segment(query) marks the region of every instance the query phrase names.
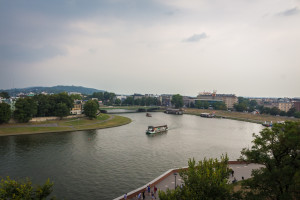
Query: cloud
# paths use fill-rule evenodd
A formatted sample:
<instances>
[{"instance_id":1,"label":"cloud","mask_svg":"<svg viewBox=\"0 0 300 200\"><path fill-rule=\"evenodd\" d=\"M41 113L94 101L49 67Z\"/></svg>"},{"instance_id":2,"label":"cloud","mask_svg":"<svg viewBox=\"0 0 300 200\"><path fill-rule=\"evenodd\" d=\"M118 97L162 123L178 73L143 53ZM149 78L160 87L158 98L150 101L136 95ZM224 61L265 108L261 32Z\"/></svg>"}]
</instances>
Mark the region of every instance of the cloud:
<instances>
[{"instance_id":1,"label":"cloud","mask_svg":"<svg viewBox=\"0 0 300 200\"><path fill-rule=\"evenodd\" d=\"M207 36L205 32L204 32L200 34L195 34L192 36L184 40L184 42L198 42L199 40L207 38Z\"/></svg>"},{"instance_id":2,"label":"cloud","mask_svg":"<svg viewBox=\"0 0 300 200\"><path fill-rule=\"evenodd\" d=\"M18 61L31 62L43 60L55 57L60 55L64 55L67 53L64 49L57 47L49 45L44 46L35 48L22 46L18 45L0 45L0 58L3 62L3 60L10 61Z\"/></svg>"},{"instance_id":3,"label":"cloud","mask_svg":"<svg viewBox=\"0 0 300 200\"><path fill-rule=\"evenodd\" d=\"M285 16L289 16L298 14L300 11L297 7L294 7L294 8L286 10L282 12L278 13L278 15Z\"/></svg>"}]
</instances>

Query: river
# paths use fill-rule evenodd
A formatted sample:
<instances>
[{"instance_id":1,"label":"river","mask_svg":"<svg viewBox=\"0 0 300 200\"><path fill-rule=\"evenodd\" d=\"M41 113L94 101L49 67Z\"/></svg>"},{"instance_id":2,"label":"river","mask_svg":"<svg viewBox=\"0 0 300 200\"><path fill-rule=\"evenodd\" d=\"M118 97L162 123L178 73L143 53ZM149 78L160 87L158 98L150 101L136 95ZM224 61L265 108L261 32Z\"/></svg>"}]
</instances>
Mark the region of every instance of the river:
<instances>
[{"instance_id":1,"label":"river","mask_svg":"<svg viewBox=\"0 0 300 200\"><path fill-rule=\"evenodd\" d=\"M30 177L34 183L43 184L48 178L55 183L53 194L60 199L112 199L143 185L171 168L187 166L188 158L194 158L198 160L211 157L219 158L222 153L227 153L231 161L239 158L241 149L251 145L252 133L258 133L263 127L259 124L223 119L210 119L189 115L169 115L162 113L151 113L153 117L146 117L144 113L121 114L132 119L132 123L124 126L113 128L88 131L79 131L60 133L50 133L0 137L0 177L22 178ZM168 124L169 132L153 136L148 136L144 133L148 125L163 125Z\"/></svg>"}]
</instances>

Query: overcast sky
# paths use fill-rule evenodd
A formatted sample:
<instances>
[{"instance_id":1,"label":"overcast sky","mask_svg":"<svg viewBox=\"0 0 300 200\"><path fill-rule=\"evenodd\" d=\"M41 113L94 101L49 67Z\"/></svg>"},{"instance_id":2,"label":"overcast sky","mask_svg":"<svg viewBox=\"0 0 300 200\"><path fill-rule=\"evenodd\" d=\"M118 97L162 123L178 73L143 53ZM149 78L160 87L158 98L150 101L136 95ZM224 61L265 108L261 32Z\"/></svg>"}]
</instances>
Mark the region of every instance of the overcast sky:
<instances>
[{"instance_id":1,"label":"overcast sky","mask_svg":"<svg viewBox=\"0 0 300 200\"><path fill-rule=\"evenodd\" d=\"M122 94L142 93L163 94L163 93L196 96L199 92L217 90L217 93L227 93L239 96L288 97L300 97L300 0L143 0L91 0L87 1L73 0L54 0L48 1L34 0L0 0L0 89L20 88L35 86L74 85L96 88Z\"/></svg>"}]
</instances>

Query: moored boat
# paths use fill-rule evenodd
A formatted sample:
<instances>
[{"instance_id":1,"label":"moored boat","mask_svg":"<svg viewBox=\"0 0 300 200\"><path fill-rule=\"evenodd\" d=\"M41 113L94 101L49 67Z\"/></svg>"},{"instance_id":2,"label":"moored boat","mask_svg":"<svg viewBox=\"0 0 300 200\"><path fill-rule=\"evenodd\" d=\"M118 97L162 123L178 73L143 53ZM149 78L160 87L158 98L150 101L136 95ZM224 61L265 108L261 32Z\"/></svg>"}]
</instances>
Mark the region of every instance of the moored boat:
<instances>
[{"instance_id":1,"label":"moored boat","mask_svg":"<svg viewBox=\"0 0 300 200\"><path fill-rule=\"evenodd\" d=\"M271 122L267 122L265 121L262 125L266 127L272 127L273 124L271 120Z\"/></svg>"},{"instance_id":2,"label":"moored boat","mask_svg":"<svg viewBox=\"0 0 300 200\"><path fill-rule=\"evenodd\" d=\"M154 134L158 133L165 132L168 130L168 126L167 125L163 125L161 126L148 126L148 129L146 130L146 134L151 135L149 134Z\"/></svg>"},{"instance_id":3,"label":"moored boat","mask_svg":"<svg viewBox=\"0 0 300 200\"><path fill-rule=\"evenodd\" d=\"M208 113L201 113L200 116L202 117L209 118L213 118L216 116L214 114Z\"/></svg>"},{"instance_id":4,"label":"moored boat","mask_svg":"<svg viewBox=\"0 0 300 200\"><path fill-rule=\"evenodd\" d=\"M146 113L147 118L148 117L152 117L152 115L150 113Z\"/></svg>"}]
</instances>

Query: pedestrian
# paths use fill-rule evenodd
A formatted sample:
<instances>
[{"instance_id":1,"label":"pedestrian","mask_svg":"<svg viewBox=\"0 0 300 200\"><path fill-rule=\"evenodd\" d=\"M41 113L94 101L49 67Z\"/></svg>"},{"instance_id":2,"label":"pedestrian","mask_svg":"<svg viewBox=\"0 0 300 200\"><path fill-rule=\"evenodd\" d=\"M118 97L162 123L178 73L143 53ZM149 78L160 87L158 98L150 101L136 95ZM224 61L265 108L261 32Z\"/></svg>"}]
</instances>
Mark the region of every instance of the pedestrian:
<instances>
[{"instance_id":1,"label":"pedestrian","mask_svg":"<svg viewBox=\"0 0 300 200\"><path fill-rule=\"evenodd\" d=\"M145 199L145 191L144 189L142 193L143 199Z\"/></svg>"},{"instance_id":2,"label":"pedestrian","mask_svg":"<svg viewBox=\"0 0 300 200\"><path fill-rule=\"evenodd\" d=\"M138 200L142 199L141 198L141 193L139 193L138 196Z\"/></svg>"},{"instance_id":3,"label":"pedestrian","mask_svg":"<svg viewBox=\"0 0 300 200\"><path fill-rule=\"evenodd\" d=\"M242 180L244 180L244 177L242 175Z\"/></svg>"},{"instance_id":4,"label":"pedestrian","mask_svg":"<svg viewBox=\"0 0 300 200\"><path fill-rule=\"evenodd\" d=\"M148 192L148 196L150 196L150 192L151 188L150 187L150 183L147 187Z\"/></svg>"},{"instance_id":5,"label":"pedestrian","mask_svg":"<svg viewBox=\"0 0 300 200\"><path fill-rule=\"evenodd\" d=\"M154 192L151 193L152 200L156 199L155 195L154 197Z\"/></svg>"},{"instance_id":6,"label":"pedestrian","mask_svg":"<svg viewBox=\"0 0 300 200\"><path fill-rule=\"evenodd\" d=\"M124 196L124 200L127 200L127 193L125 193Z\"/></svg>"},{"instance_id":7,"label":"pedestrian","mask_svg":"<svg viewBox=\"0 0 300 200\"><path fill-rule=\"evenodd\" d=\"M154 194L156 198L156 196L157 188L154 184Z\"/></svg>"},{"instance_id":8,"label":"pedestrian","mask_svg":"<svg viewBox=\"0 0 300 200\"><path fill-rule=\"evenodd\" d=\"M232 177L234 176L234 170L231 171Z\"/></svg>"}]
</instances>

